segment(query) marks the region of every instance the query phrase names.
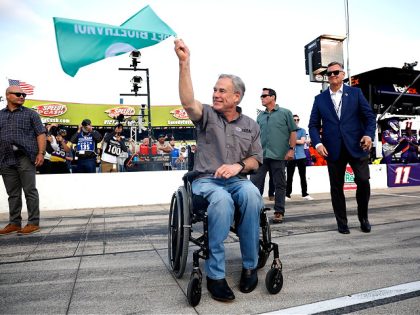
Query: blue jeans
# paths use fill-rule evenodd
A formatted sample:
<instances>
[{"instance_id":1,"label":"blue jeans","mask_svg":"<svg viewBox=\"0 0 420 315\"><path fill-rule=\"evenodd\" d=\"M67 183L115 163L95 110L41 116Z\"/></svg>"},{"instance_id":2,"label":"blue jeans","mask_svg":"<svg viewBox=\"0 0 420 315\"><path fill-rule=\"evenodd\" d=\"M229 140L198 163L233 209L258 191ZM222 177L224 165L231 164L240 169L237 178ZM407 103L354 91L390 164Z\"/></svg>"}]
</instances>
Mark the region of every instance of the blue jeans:
<instances>
[{"instance_id":1,"label":"blue jeans","mask_svg":"<svg viewBox=\"0 0 420 315\"><path fill-rule=\"evenodd\" d=\"M209 278L216 280L225 278L225 260L224 241L227 237L234 219L235 204L239 205L239 209L241 218L237 230L240 241L243 268L249 269L256 268L258 261L259 239L259 217L260 211L263 206L262 198L258 190L251 181L237 177L227 179L211 178L201 178L194 181L192 187L193 193L202 196L208 200L209 204L207 211L208 215L209 243L209 259L206 260L205 267L206 273Z\"/></svg>"}]
</instances>

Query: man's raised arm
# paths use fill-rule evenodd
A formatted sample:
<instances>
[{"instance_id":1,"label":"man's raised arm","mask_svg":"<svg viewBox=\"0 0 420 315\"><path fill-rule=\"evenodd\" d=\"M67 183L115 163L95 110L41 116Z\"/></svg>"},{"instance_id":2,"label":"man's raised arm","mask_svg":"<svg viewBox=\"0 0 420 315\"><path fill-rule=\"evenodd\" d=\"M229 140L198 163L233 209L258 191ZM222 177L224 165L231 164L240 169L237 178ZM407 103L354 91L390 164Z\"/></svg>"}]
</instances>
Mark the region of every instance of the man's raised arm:
<instances>
[{"instance_id":1,"label":"man's raised arm","mask_svg":"<svg viewBox=\"0 0 420 315\"><path fill-rule=\"evenodd\" d=\"M183 107L186 111L189 117L193 121L198 121L202 118L203 108L202 104L198 101L194 99L194 94L191 77L190 68L190 52L188 48L181 39L175 39L175 51L178 57L179 61L179 94L181 103Z\"/></svg>"}]
</instances>

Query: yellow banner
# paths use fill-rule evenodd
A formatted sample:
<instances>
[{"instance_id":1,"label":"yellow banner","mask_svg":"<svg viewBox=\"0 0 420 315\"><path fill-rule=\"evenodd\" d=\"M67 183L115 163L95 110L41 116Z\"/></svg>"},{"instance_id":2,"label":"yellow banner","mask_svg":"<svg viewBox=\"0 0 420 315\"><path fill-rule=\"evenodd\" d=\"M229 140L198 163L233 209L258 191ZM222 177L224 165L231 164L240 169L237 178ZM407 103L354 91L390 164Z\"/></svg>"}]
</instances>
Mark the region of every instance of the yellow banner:
<instances>
[{"instance_id":1,"label":"yellow banner","mask_svg":"<svg viewBox=\"0 0 420 315\"><path fill-rule=\"evenodd\" d=\"M57 101L33 100L27 99L24 105L37 111L44 123L49 122L70 126L78 126L86 118L91 120L93 126L111 126L117 123L116 119L120 114L124 115L124 120L123 124L129 126L138 126L138 121L144 120L144 126L148 125L149 118L147 107L142 108L142 105L102 104L72 103ZM171 105L169 106L151 106L151 123L152 127L192 127L193 125L181 105ZM145 115L142 120L141 114Z\"/></svg>"}]
</instances>

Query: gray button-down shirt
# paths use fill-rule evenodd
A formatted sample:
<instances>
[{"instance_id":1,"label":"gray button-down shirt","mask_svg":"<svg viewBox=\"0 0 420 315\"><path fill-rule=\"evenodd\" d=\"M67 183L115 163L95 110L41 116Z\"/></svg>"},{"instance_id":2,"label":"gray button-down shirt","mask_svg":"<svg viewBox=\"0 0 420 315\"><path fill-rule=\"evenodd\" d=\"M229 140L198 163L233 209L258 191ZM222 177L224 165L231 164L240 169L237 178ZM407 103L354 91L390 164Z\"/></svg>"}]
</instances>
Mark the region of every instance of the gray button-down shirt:
<instances>
[{"instance_id":1,"label":"gray button-down shirt","mask_svg":"<svg viewBox=\"0 0 420 315\"><path fill-rule=\"evenodd\" d=\"M194 123L197 131L197 149L194 161L194 170L204 173L212 174L223 164L233 164L252 156L260 163L262 163L262 149L260 141L260 129L257 123L248 116L241 114L241 108L237 106L237 110L240 114L238 118L230 122L225 119L224 115L214 110L212 106L203 103L203 116L201 120Z\"/></svg>"}]
</instances>

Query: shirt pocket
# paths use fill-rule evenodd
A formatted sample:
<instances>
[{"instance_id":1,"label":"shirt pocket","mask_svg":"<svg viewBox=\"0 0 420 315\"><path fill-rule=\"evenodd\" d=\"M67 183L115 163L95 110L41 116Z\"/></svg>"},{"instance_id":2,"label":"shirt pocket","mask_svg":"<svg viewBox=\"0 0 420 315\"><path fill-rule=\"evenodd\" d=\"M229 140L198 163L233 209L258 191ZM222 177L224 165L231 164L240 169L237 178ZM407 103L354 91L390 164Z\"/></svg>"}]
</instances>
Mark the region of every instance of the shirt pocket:
<instances>
[{"instance_id":1,"label":"shirt pocket","mask_svg":"<svg viewBox=\"0 0 420 315\"><path fill-rule=\"evenodd\" d=\"M252 137L251 133L244 132L242 131L234 130L233 133L234 145L240 155L241 159L245 157L250 150L252 146Z\"/></svg>"}]
</instances>

